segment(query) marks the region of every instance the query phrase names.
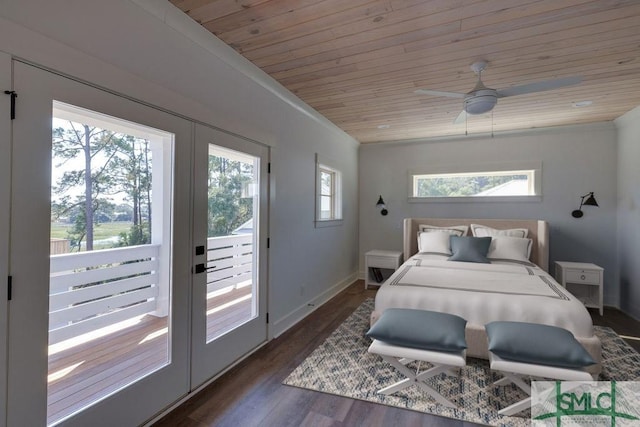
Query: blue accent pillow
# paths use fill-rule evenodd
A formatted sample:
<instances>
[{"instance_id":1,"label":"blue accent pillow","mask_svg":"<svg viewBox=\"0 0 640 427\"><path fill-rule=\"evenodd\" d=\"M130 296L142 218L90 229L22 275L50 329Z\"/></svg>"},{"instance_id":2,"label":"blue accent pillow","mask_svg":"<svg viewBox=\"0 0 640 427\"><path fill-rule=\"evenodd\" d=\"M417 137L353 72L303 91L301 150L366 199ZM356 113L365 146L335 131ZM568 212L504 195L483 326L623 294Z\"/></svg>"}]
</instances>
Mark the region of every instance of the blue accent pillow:
<instances>
[{"instance_id":1,"label":"blue accent pillow","mask_svg":"<svg viewBox=\"0 0 640 427\"><path fill-rule=\"evenodd\" d=\"M452 236L450 238L450 243L452 254L453 255L447 259L453 261L472 262L479 263L490 263L486 256L490 247L492 238L488 237Z\"/></svg>"},{"instance_id":2,"label":"blue accent pillow","mask_svg":"<svg viewBox=\"0 0 640 427\"><path fill-rule=\"evenodd\" d=\"M489 341L489 351L506 360L534 364L577 369L597 363L576 339L570 331L557 327L530 323L502 321L490 322L485 327Z\"/></svg>"},{"instance_id":3,"label":"blue accent pillow","mask_svg":"<svg viewBox=\"0 0 640 427\"><path fill-rule=\"evenodd\" d=\"M366 334L369 337L397 346L447 352L458 352L467 348L465 333L466 320L456 315L423 310L390 308L383 312L380 318L370 329Z\"/></svg>"}]
</instances>

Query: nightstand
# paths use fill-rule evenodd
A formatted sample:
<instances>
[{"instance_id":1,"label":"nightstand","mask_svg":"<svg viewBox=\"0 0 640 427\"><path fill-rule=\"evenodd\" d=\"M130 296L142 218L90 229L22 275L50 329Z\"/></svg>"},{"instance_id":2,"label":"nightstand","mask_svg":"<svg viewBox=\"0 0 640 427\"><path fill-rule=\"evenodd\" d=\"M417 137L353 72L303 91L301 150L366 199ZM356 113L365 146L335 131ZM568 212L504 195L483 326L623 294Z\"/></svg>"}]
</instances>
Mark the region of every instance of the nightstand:
<instances>
[{"instance_id":1,"label":"nightstand","mask_svg":"<svg viewBox=\"0 0 640 427\"><path fill-rule=\"evenodd\" d=\"M379 286L398 269L402 262L403 253L398 251L376 250L370 250L365 255L365 289L368 289L369 285ZM381 282L376 280L372 271L372 267L378 269L382 278Z\"/></svg>"},{"instance_id":2,"label":"nightstand","mask_svg":"<svg viewBox=\"0 0 640 427\"><path fill-rule=\"evenodd\" d=\"M557 281L583 303L587 307L598 308L600 315L603 315L603 275L604 269L592 263L584 263L555 261L555 277Z\"/></svg>"}]
</instances>

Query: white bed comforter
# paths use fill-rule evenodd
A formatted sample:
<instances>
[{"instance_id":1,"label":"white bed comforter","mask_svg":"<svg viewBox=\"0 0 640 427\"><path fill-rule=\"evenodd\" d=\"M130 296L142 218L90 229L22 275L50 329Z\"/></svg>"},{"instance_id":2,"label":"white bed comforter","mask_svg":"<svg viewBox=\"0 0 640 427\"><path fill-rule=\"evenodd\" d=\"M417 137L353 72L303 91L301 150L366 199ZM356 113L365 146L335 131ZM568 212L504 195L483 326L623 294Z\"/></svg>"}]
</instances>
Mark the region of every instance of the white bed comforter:
<instances>
[{"instance_id":1,"label":"white bed comforter","mask_svg":"<svg viewBox=\"0 0 640 427\"><path fill-rule=\"evenodd\" d=\"M464 318L470 323L479 326L498 320L521 321L553 325L567 329L577 337L593 337L593 327L591 318L584 305L557 283L551 276L535 265L503 262L484 264L449 261L444 257L432 254L417 254L404 263L380 288L376 296L375 310L381 313L387 308L409 308L430 310L455 314Z\"/></svg>"}]
</instances>

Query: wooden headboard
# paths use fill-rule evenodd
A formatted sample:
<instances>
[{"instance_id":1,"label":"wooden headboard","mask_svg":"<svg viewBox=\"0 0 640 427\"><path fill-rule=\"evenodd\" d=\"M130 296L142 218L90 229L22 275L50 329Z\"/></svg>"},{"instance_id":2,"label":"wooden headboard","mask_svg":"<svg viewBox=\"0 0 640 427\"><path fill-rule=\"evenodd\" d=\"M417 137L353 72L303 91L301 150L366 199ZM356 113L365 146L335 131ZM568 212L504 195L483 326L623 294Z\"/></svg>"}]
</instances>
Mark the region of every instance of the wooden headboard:
<instances>
[{"instance_id":1,"label":"wooden headboard","mask_svg":"<svg viewBox=\"0 0 640 427\"><path fill-rule=\"evenodd\" d=\"M490 219L460 219L438 218L404 218L404 260L406 260L418 252L417 241L418 225L425 224L441 227L459 225L479 224L498 229L525 228L529 230L528 238L533 239L533 246L531 256L531 261L539 266L543 269L548 272L549 250L548 246L549 238L548 222L540 220L512 220Z\"/></svg>"}]
</instances>

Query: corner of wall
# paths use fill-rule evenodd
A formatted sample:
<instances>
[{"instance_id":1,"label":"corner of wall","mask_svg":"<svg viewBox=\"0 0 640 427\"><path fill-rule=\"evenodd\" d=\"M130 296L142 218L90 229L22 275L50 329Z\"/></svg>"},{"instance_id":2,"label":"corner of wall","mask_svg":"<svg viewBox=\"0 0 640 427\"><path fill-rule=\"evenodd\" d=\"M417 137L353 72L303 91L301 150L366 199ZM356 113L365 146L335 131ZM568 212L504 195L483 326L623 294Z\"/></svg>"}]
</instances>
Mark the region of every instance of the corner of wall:
<instances>
[{"instance_id":1,"label":"corner of wall","mask_svg":"<svg viewBox=\"0 0 640 427\"><path fill-rule=\"evenodd\" d=\"M639 106L625 113L613 121L614 125L618 129L624 126L631 125L637 122L640 118L640 106Z\"/></svg>"},{"instance_id":2,"label":"corner of wall","mask_svg":"<svg viewBox=\"0 0 640 427\"><path fill-rule=\"evenodd\" d=\"M640 222L640 189L637 184L640 180L640 146L637 135L640 134L640 106L633 109L613 121L616 127L617 159L617 210L616 214L617 226L616 232L618 263L617 267L619 286L618 302L620 309L636 319L640 319L640 267L637 262L637 255L640 251L640 232L637 227Z\"/></svg>"}]
</instances>

